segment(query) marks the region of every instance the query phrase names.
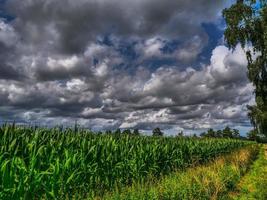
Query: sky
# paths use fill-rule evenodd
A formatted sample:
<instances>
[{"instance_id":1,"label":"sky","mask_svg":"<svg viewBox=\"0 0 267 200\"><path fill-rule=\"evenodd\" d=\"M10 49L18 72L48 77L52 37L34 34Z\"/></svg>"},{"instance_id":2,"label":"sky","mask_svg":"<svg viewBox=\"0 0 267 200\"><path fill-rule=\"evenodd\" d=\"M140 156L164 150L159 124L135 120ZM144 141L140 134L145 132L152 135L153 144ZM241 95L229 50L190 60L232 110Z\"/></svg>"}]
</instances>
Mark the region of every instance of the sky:
<instances>
[{"instance_id":1,"label":"sky","mask_svg":"<svg viewBox=\"0 0 267 200\"><path fill-rule=\"evenodd\" d=\"M84 127L96 130L108 130L134 128L149 132L155 127L159 127L170 135L182 130L187 133L199 133L209 128L221 129L228 125L244 133L251 129L246 106L254 103L253 87L247 79L246 56L240 46L233 50L229 50L223 38L225 24L220 12L225 8L230 6L230 1L220 0L171 0L165 1L157 0L14 0L0 0L0 121L15 121L21 123L36 123L46 126L64 125L71 126L76 122Z\"/></svg>"}]
</instances>

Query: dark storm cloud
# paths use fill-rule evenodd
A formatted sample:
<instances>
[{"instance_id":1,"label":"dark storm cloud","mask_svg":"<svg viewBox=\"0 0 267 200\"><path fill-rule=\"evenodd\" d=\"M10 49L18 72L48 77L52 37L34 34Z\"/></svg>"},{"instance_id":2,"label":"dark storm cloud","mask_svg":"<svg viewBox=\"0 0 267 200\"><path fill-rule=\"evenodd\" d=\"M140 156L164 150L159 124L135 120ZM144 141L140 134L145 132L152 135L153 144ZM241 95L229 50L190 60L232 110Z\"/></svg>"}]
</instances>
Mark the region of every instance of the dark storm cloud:
<instances>
[{"instance_id":1,"label":"dark storm cloud","mask_svg":"<svg viewBox=\"0 0 267 200\"><path fill-rule=\"evenodd\" d=\"M20 76L16 70L11 66L6 65L6 63L2 63L1 65L0 63L0 79L8 79L8 80L10 79L15 80L19 78Z\"/></svg>"},{"instance_id":2,"label":"dark storm cloud","mask_svg":"<svg viewBox=\"0 0 267 200\"><path fill-rule=\"evenodd\" d=\"M68 58L65 60L59 59L61 60L56 60L49 58L47 59L45 63L40 62L35 64L36 66L36 70L35 75L38 80L42 81L46 81L61 80L84 76L90 76L91 74L90 68L86 66L86 63L82 62L80 62L79 58L75 57L71 57L73 58Z\"/></svg>"},{"instance_id":3,"label":"dark storm cloud","mask_svg":"<svg viewBox=\"0 0 267 200\"><path fill-rule=\"evenodd\" d=\"M220 11L227 4L224 0L216 1L207 0L191 1L173 0L168 1L156 0L75 0L40 0L36 1L28 0L9 0L6 5L8 12L16 18L10 22L0 19L0 113L0 119L15 119L21 121L29 121L40 122L45 125L51 125L62 124L71 125L77 120L83 126L99 129L132 128L151 129L156 126L166 129L203 129L230 124L234 126L247 126L248 122L246 115L246 104L253 103L252 98L253 87L249 84L246 75L246 58L240 46L233 53L222 45L214 48L209 62L198 64L198 68L192 68L191 63L196 63L208 44L210 39L202 25L206 23L216 23L219 18ZM171 52L165 50L171 46Z\"/></svg>"},{"instance_id":4,"label":"dark storm cloud","mask_svg":"<svg viewBox=\"0 0 267 200\"><path fill-rule=\"evenodd\" d=\"M18 80L22 78L23 78L23 74L21 70L17 66L13 66L10 61L11 60L17 59L16 55L15 54L15 46L17 42L18 38L18 37L13 27L5 23L5 21L0 18L0 79L13 80Z\"/></svg>"},{"instance_id":5,"label":"dark storm cloud","mask_svg":"<svg viewBox=\"0 0 267 200\"><path fill-rule=\"evenodd\" d=\"M29 43L38 42L47 42L45 37L49 35L49 40L53 40L57 37L58 48L62 51L70 53L76 53L84 50L88 42L94 40L101 35L111 32L115 34L127 37L131 36L138 37L150 37L156 35L179 37L183 40L196 35L202 36L206 35L200 25L204 22L209 22L213 20L217 17L219 11L226 1L222 0L216 2L211 0L187 1L182 1L142 0L133 1L129 0L122 1L118 0L100 0L96 1L90 0L79 0L75 1L69 0L60 1L54 0L43 0L37 1L23 0L10 0L8 3L9 12L17 17L15 24L16 28L23 34L23 38Z\"/></svg>"}]
</instances>

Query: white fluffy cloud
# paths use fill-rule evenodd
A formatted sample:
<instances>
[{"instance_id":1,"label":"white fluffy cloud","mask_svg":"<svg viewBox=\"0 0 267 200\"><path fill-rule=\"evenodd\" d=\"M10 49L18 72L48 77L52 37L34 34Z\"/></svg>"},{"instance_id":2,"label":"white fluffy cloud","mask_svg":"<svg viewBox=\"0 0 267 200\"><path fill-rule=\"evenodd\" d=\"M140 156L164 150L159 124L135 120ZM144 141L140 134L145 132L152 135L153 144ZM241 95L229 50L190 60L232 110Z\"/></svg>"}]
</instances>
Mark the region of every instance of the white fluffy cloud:
<instances>
[{"instance_id":1,"label":"white fluffy cloud","mask_svg":"<svg viewBox=\"0 0 267 200\"><path fill-rule=\"evenodd\" d=\"M12 26L6 23L2 20L0 18L0 43L4 44L7 47L11 47L15 45L19 38L14 29Z\"/></svg>"}]
</instances>

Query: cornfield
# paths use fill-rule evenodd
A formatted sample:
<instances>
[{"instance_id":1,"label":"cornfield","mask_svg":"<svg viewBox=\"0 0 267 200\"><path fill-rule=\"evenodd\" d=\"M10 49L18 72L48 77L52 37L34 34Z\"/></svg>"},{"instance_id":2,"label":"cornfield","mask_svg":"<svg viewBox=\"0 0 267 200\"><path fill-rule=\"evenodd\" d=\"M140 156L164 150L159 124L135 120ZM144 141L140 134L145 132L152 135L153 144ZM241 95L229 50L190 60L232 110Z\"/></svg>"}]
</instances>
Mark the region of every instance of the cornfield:
<instances>
[{"instance_id":1,"label":"cornfield","mask_svg":"<svg viewBox=\"0 0 267 200\"><path fill-rule=\"evenodd\" d=\"M203 163L221 154L227 153L250 144L249 142L239 140L221 139L168 138L164 137L133 136L125 135L98 135L86 130L79 130L54 128L52 129L4 125L0 127L0 199L69 199L73 198L80 199L96 196L101 196L103 192L113 190L137 182L145 181L149 177L158 177L163 174L166 174L176 169L183 169L198 163Z\"/></svg>"}]
</instances>

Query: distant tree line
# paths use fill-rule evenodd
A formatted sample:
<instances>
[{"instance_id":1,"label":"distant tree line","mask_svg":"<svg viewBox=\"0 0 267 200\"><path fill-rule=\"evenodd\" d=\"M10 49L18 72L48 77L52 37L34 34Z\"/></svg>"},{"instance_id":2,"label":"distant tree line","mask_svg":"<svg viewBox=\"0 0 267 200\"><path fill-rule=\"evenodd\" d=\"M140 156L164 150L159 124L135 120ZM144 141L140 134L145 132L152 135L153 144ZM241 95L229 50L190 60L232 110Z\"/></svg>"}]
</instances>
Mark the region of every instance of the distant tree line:
<instances>
[{"instance_id":1,"label":"distant tree line","mask_svg":"<svg viewBox=\"0 0 267 200\"><path fill-rule=\"evenodd\" d=\"M260 143L267 143L267 139L266 135L262 134L259 134L257 130L256 129L252 129L254 130L249 131L247 135L247 138L250 140L256 141Z\"/></svg>"},{"instance_id":2,"label":"distant tree line","mask_svg":"<svg viewBox=\"0 0 267 200\"><path fill-rule=\"evenodd\" d=\"M227 138L238 139L242 139L256 141L260 143L267 143L267 140L264 134L261 135L254 129L248 132L246 137L240 135L239 130L235 129L231 129L231 128L227 126L222 130L218 130L216 131L212 129L208 129L207 131L200 134L201 137L208 138Z\"/></svg>"},{"instance_id":3,"label":"distant tree line","mask_svg":"<svg viewBox=\"0 0 267 200\"><path fill-rule=\"evenodd\" d=\"M218 130L216 131L212 129L213 128L207 130L207 131L200 134L201 137L214 138L233 138L237 139L244 138L240 136L239 130L235 129L232 129L228 126L227 126L222 130Z\"/></svg>"},{"instance_id":4,"label":"distant tree line","mask_svg":"<svg viewBox=\"0 0 267 200\"><path fill-rule=\"evenodd\" d=\"M228 126L221 130L214 131L212 128L207 130L207 131L200 134L200 137L207 138L227 138L244 139L244 137L240 136L239 130L235 129L232 129ZM130 130L131 129L120 130L122 129L118 129L114 131L109 130L104 132L98 132L98 134L103 134L122 135L126 135L137 136L141 135L138 129ZM152 132L152 136L156 137L160 137L164 136L164 132L158 127L156 128L154 128ZM183 131L181 131L177 133L176 137L198 137L196 134L192 135L193 136L185 135ZM254 134L251 134L250 139L253 139Z\"/></svg>"},{"instance_id":5,"label":"distant tree line","mask_svg":"<svg viewBox=\"0 0 267 200\"><path fill-rule=\"evenodd\" d=\"M224 138L241 139L245 139L245 137L242 137L240 134L239 130L235 129L232 129L228 126L227 126L222 130L218 130L216 131L212 129L208 129L207 131L200 134L200 137L211 138ZM152 132L153 134L151 135L156 136L162 136L165 134L159 129L161 128L154 128ZM185 135L183 131L181 131L177 133L176 137L199 137L195 134L191 135L192 136L186 135Z\"/></svg>"},{"instance_id":6,"label":"distant tree line","mask_svg":"<svg viewBox=\"0 0 267 200\"><path fill-rule=\"evenodd\" d=\"M122 135L126 135L139 136L140 134L139 130L137 129L132 130L128 129L123 130L119 129L117 129L114 131L108 130L103 132L99 131L98 133L99 135L103 134L107 134Z\"/></svg>"},{"instance_id":7,"label":"distant tree line","mask_svg":"<svg viewBox=\"0 0 267 200\"><path fill-rule=\"evenodd\" d=\"M104 132L100 131L98 133L99 135L104 134L120 135L124 135L139 136L141 135L140 131L137 129L132 129L134 130L128 129L123 129L125 130L117 129L114 131L109 130L105 131L102 131ZM158 128L153 129L152 134L154 136L162 136L164 135L164 131L163 133L160 128L156 127Z\"/></svg>"},{"instance_id":8,"label":"distant tree line","mask_svg":"<svg viewBox=\"0 0 267 200\"><path fill-rule=\"evenodd\" d=\"M261 135L254 129L250 131L247 133L247 137L241 136L239 130L235 129L231 129L228 125L222 130L215 130L211 128L206 131L207 132L202 132L199 136L195 134L192 135L188 134L184 134L184 132L183 131L179 131L176 135L175 137L180 138L192 138L190 137L197 138L223 138L240 139L256 141L262 143L267 143L267 140L264 134ZM122 129L117 129L113 131L109 130L96 132L100 135L103 134L119 136L123 135L136 136L140 136L141 134L139 130L137 129L128 129L120 130ZM155 137L160 137L164 136L164 132L158 127L152 130L152 136ZM74 131L77 132L80 130L84 130L76 123L75 122ZM59 128L63 129L64 128L60 126L57 128Z\"/></svg>"}]
</instances>

